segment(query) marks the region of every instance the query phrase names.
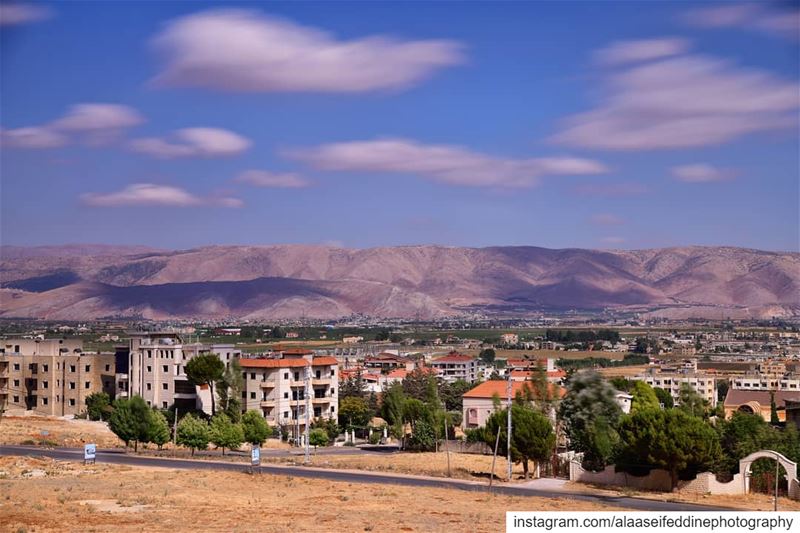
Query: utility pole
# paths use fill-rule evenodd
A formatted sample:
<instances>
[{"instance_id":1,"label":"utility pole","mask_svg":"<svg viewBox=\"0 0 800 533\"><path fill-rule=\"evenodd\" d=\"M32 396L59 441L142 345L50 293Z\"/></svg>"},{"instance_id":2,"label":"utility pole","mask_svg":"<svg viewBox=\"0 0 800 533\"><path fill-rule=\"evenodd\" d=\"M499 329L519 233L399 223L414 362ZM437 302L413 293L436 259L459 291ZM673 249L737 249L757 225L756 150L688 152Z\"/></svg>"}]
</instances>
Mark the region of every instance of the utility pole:
<instances>
[{"instance_id":1,"label":"utility pole","mask_svg":"<svg viewBox=\"0 0 800 533\"><path fill-rule=\"evenodd\" d=\"M512 481L511 443L512 421L512 388L511 373L508 369L507 394L507 460L508 464L507 468L508 482Z\"/></svg>"},{"instance_id":2,"label":"utility pole","mask_svg":"<svg viewBox=\"0 0 800 533\"><path fill-rule=\"evenodd\" d=\"M173 444L177 446L177 426L179 411L177 407L176 406L173 425Z\"/></svg>"},{"instance_id":3,"label":"utility pole","mask_svg":"<svg viewBox=\"0 0 800 533\"><path fill-rule=\"evenodd\" d=\"M310 396L311 384L311 371L312 369L310 361L309 365L305 367L305 404L306 402L305 411L305 429L304 433L305 451L305 464L310 464L310 445L309 441L310 431L310 416L311 400Z\"/></svg>"},{"instance_id":4,"label":"utility pole","mask_svg":"<svg viewBox=\"0 0 800 533\"><path fill-rule=\"evenodd\" d=\"M447 459L447 472L448 478L451 477L450 457L449 452L448 439L448 435L447 416L445 412L444 421L444 429L445 431L444 436L444 440L445 448Z\"/></svg>"}]
</instances>

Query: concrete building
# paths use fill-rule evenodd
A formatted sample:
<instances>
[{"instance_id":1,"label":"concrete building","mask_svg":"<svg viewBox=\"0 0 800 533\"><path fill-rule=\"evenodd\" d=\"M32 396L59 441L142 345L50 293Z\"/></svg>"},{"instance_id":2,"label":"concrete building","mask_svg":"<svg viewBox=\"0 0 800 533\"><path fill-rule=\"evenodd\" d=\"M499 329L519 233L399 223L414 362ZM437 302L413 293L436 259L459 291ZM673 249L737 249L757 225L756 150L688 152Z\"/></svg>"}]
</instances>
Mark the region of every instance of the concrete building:
<instances>
[{"instance_id":1,"label":"concrete building","mask_svg":"<svg viewBox=\"0 0 800 533\"><path fill-rule=\"evenodd\" d=\"M716 379L713 375L697 372L662 372L658 370L652 370L646 374L632 378L634 379L644 381L653 387L661 388L667 390L671 395L676 404L679 403L681 385L688 384L714 408L717 404Z\"/></svg>"},{"instance_id":2,"label":"concrete building","mask_svg":"<svg viewBox=\"0 0 800 533\"><path fill-rule=\"evenodd\" d=\"M450 354L431 361L430 367L435 370L442 379L448 382L453 382L460 379L472 383L477 379L478 365L478 361L476 358L455 352L451 352Z\"/></svg>"},{"instance_id":3,"label":"concrete building","mask_svg":"<svg viewBox=\"0 0 800 533\"><path fill-rule=\"evenodd\" d=\"M279 358L240 358L244 381L242 404L244 410L259 410L271 427L279 427L297 436L304 431L306 420L306 390L310 392L311 420L324 419L336 419L338 415L338 360L330 356L314 356L310 351L294 350L281 353Z\"/></svg>"},{"instance_id":4,"label":"concrete building","mask_svg":"<svg viewBox=\"0 0 800 533\"><path fill-rule=\"evenodd\" d=\"M501 342L502 344L511 345L515 345L519 343L519 335L512 333L505 333L500 336Z\"/></svg>"},{"instance_id":5,"label":"concrete building","mask_svg":"<svg viewBox=\"0 0 800 533\"><path fill-rule=\"evenodd\" d=\"M484 427L488 418L495 412L495 398L500 399L500 409L505 409L508 404L508 381L492 380L481 383L463 395L463 428L470 428ZM537 395L530 382L511 381L511 393L512 401L518 392L523 392L526 387L535 398ZM565 389L557 385L549 384L549 394L558 402L565 394Z\"/></svg>"},{"instance_id":6,"label":"concrete building","mask_svg":"<svg viewBox=\"0 0 800 533\"><path fill-rule=\"evenodd\" d=\"M57 416L76 415L85 411L86 398L92 393L105 392L113 399L115 395L115 353L84 353L81 339L7 339L0 342L0 408L7 410L24 410L43 415Z\"/></svg>"},{"instance_id":7,"label":"concrete building","mask_svg":"<svg viewBox=\"0 0 800 533\"><path fill-rule=\"evenodd\" d=\"M764 420L769 422L771 418L771 403L774 396L775 405L779 421L787 421L787 407L791 409L800 402L800 392L778 391L774 392L764 391L742 390L729 389L723 404L726 418L730 418L735 411L760 415ZM795 416L793 411L791 416Z\"/></svg>"},{"instance_id":8,"label":"concrete building","mask_svg":"<svg viewBox=\"0 0 800 533\"><path fill-rule=\"evenodd\" d=\"M171 332L129 332L129 345L127 387L127 395L140 395L150 407L167 408L174 404L180 410L202 409L210 414L210 391L204 391L189 382L185 372L186 363L197 355L211 353L219 357L227 366L242 353L233 344L221 344L207 345L199 343L185 343L179 334Z\"/></svg>"}]
</instances>

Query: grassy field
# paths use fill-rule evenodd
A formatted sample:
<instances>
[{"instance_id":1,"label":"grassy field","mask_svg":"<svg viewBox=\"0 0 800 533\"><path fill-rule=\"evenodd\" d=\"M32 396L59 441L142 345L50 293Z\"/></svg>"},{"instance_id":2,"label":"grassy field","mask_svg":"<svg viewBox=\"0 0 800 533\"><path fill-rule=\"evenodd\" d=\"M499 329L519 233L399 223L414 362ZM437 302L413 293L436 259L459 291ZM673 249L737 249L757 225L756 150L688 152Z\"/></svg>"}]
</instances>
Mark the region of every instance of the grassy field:
<instances>
[{"instance_id":1,"label":"grassy field","mask_svg":"<svg viewBox=\"0 0 800 533\"><path fill-rule=\"evenodd\" d=\"M447 489L412 488L385 485L355 484L278 476L225 472L140 468L111 465L89 465L20 457L0 457L0 522L4 531L57 532L71 531L92 532L188 531L265 532L303 531L456 531L491 532L504 530L506 510L532 511L619 510L599 504L568 500L498 496Z\"/></svg>"},{"instance_id":2,"label":"grassy field","mask_svg":"<svg viewBox=\"0 0 800 533\"><path fill-rule=\"evenodd\" d=\"M17 417L13 416L3 416L0 420L0 444L37 444L55 446L79 447L86 443L94 443L103 448L125 446L110 430L105 423L85 420L74 420L36 416Z\"/></svg>"}]
</instances>

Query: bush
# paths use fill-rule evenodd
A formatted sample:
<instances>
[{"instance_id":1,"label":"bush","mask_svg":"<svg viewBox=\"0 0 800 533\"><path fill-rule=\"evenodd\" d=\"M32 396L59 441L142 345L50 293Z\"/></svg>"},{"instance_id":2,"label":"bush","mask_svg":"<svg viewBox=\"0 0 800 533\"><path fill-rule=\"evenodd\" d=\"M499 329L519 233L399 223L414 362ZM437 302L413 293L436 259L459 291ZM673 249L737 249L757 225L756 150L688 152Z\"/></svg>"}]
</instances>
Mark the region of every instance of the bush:
<instances>
[{"instance_id":1,"label":"bush","mask_svg":"<svg viewBox=\"0 0 800 533\"><path fill-rule=\"evenodd\" d=\"M85 400L88 418L95 421L108 419L110 415L110 409L111 401L109 395L104 392L97 392L89 395Z\"/></svg>"},{"instance_id":2,"label":"bush","mask_svg":"<svg viewBox=\"0 0 800 533\"><path fill-rule=\"evenodd\" d=\"M193 456L196 449L206 449L209 442L209 431L208 424L204 421L191 414L182 418L177 427L177 443L190 448Z\"/></svg>"},{"instance_id":3,"label":"bush","mask_svg":"<svg viewBox=\"0 0 800 533\"><path fill-rule=\"evenodd\" d=\"M373 432L369 437L369 443L373 445L375 445L379 444L381 440L382 434L380 431L376 431L378 432Z\"/></svg>"},{"instance_id":4,"label":"bush","mask_svg":"<svg viewBox=\"0 0 800 533\"><path fill-rule=\"evenodd\" d=\"M309 437L309 444L315 447L320 446L327 446L329 442L328 434L324 429L320 428L316 428L310 430Z\"/></svg>"},{"instance_id":5,"label":"bush","mask_svg":"<svg viewBox=\"0 0 800 533\"><path fill-rule=\"evenodd\" d=\"M435 449L436 445L436 441L434 428L425 420L419 420L415 426L412 434L408 440L407 449L415 451L431 451Z\"/></svg>"},{"instance_id":6,"label":"bush","mask_svg":"<svg viewBox=\"0 0 800 533\"><path fill-rule=\"evenodd\" d=\"M272 430L269 426L264 418L259 411L253 410L248 410L242 417L242 422L244 441L253 444L261 444L272 435Z\"/></svg>"}]
</instances>

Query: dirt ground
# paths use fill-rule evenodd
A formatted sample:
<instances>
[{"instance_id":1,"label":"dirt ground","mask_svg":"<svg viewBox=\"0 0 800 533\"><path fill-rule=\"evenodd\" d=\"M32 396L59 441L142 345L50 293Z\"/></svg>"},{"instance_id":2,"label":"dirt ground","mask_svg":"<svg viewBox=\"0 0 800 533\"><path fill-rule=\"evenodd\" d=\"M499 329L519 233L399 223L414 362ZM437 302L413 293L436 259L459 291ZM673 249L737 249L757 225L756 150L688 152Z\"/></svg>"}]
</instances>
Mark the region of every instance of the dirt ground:
<instances>
[{"instance_id":1,"label":"dirt ground","mask_svg":"<svg viewBox=\"0 0 800 533\"><path fill-rule=\"evenodd\" d=\"M443 477L447 477L447 454L443 452L431 452L427 453L404 453L357 455L320 455L312 456L312 466L323 467L342 469L352 469ZM492 457L474 454L450 453L450 471L453 478L476 480L484 479L488 481L492 464ZM265 457L261 461L283 464L291 464L302 462L303 457ZM498 479L506 480L507 463L504 457L498 457L495 468L495 474ZM513 474L516 479L523 475L522 465L513 465Z\"/></svg>"},{"instance_id":2,"label":"dirt ground","mask_svg":"<svg viewBox=\"0 0 800 533\"><path fill-rule=\"evenodd\" d=\"M115 532L149 531L321 531L458 531L491 532L504 530L506 510L566 511L619 509L592 503L567 500L497 496L453 490L345 483L267 475L252 476L244 473L143 468L112 465L89 465L34 458L0 457L0 524L8 531L46 532L50 531Z\"/></svg>"},{"instance_id":3,"label":"dirt ground","mask_svg":"<svg viewBox=\"0 0 800 533\"><path fill-rule=\"evenodd\" d=\"M51 446L79 447L86 443L94 443L103 448L125 446L110 430L105 423L86 420L70 419L36 416L3 416L0 420L0 444L37 444Z\"/></svg>"}]
</instances>

